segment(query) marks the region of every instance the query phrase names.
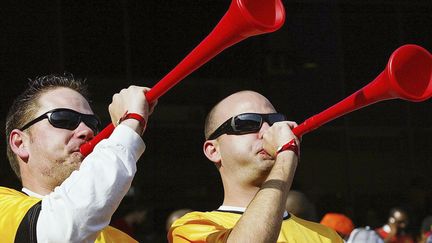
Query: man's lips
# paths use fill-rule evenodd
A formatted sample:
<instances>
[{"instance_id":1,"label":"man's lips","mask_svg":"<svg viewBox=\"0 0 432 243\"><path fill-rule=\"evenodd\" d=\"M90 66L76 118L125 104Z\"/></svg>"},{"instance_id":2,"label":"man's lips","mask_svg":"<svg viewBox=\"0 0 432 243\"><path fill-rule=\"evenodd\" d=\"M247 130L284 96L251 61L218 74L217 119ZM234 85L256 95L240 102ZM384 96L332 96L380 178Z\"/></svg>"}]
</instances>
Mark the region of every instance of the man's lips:
<instances>
[{"instance_id":1,"label":"man's lips","mask_svg":"<svg viewBox=\"0 0 432 243\"><path fill-rule=\"evenodd\" d=\"M267 153L264 149L261 149L258 153L258 154L265 155L271 157L271 155Z\"/></svg>"},{"instance_id":2,"label":"man's lips","mask_svg":"<svg viewBox=\"0 0 432 243\"><path fill-rule=\"evenodd\" d=\"M77 152L81 153L80 147L86 142L79 142L72 144L71 149L71 151L70 149L71 153L73 153Z\"/></svg>"},{"instance_id":3,"label":"man's lips","mask_svg":"<svg viewBox=\"0 0 432 243\"><path fill-rule=\"evenodd\" d=\"M81 158L82 160L83 156L79 148L78 146L78 148L71 150L70 154L74 156L77 156Z\"/></svg>"},{"instance_id":4,"label":"man's lips","mask_svg":"<svg viewBox=\"0 0 432 243\"><path fill-rule=\"evenodd\" d=\"M78 149L74 149L70 151L72 152L69 153L73 153L80 152L80 151L79 147Z\"/></svg>"}]
</instances>

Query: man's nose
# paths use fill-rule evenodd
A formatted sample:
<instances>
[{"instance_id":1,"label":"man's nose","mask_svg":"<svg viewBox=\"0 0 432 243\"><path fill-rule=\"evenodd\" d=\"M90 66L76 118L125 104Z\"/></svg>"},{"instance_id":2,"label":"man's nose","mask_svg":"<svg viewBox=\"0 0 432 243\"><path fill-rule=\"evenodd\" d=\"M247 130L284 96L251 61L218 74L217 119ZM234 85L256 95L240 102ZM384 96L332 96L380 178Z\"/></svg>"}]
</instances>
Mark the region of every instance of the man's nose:
<instances>
[{"instance_id":1,"label":"man's nose","mask_svg":"<svg viewBox=\"0 0 432 243\"><path fill-rule=\"evenodd\" d=\"M264 133L270 128L270 126L267 122L263 122L263 123L259 131L259 137L262 138Z\"/></svg>"},{"instance_id":2,"label":"man's nose","mask_svg":"<svg viewBox=\"0 0 432 243\"><path fill-rule=\"evenodd\" d=\"M94 136L95 135L92 129L87 126L84 122L80 122L79 126L76 129L76 135L77 137L86 141L87 141L91 140Z\"/></svg>"}]
</instances>

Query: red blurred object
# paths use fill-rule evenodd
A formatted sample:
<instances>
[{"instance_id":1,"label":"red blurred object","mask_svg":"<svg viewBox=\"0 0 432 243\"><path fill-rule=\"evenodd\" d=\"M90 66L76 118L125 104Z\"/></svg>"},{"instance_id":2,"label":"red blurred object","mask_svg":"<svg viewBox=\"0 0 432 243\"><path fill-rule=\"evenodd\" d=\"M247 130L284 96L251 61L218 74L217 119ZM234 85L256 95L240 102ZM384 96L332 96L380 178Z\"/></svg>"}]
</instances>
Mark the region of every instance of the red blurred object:
<instances>
[{"instance_id":1,"label":"red blurred object","mask_svg":"<svg viewBox=\"0 0 432 243\"><path fill-rule=\"evenodd\" d=\"M336 213L328 213L326 214L325 214L320 223L331 228L337 232L344 238L350 235L354 228L354 225L351 219L346 216L347 215Z\"/></svg>"},{"instance_id":2,"label":"red blurred object","mask_svg":"<svg viewBox=\"0 0 432 243\"><path fill-rule=\"evenodd\" d=\"M211 59L225 49L251 36L263 34L275 31L281 27L285 20L285 12L281 0L232 0L231 4L227 12L209 35L171 71L152 88L146 95L147 101L151 102L157 99L165 93L176 84L188 75ZM97 136L87 143L81 146L80 151L86 157L100 141L110 136L114 129L114 125L110 124L100 132Z\"/></svg>"},{"instance_id":3,"label":"red blurred object","mask_svg":"<svg viewBox=\"0 0 432 243\"><path fill-rule=\"evenodd\" d=\"M432 55L425 49L417 45L409 44L400 47L394 51L390 58L386 68L377 78L367 85L353 94L336 104L316 115L309 118L297 127L293 129L294 134L299 137L313 130L330 121L350 112L380 101L385 100L398 98L410 101L419 102L429 99L432 95L432 84L431 80L432 74Z\"/></svg>"}]
</instances>

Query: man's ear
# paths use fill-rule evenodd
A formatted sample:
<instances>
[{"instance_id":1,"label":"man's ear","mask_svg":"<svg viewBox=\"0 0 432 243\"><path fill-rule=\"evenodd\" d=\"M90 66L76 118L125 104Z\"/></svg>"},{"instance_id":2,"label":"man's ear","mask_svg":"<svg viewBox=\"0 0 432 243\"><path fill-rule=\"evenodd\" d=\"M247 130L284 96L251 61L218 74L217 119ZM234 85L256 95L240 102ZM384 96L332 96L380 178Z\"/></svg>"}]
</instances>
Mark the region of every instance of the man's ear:
<instances>
[{"instance_id":1,"label":"man's ear","mask_svg":"<svg viewBox=\"0 0 432 243\"><path fill-rule=\"evenodd\" d=\"M10 133L9 140L9 145L11 149L19 158L25 162L27 162L29 155L26 144L26 142L29 138L28 135L21 131L17 129L15 129Z\"/></svg>"},{"instance_id":2,"label":"man's ear","mask_svg":"<svg viewBox=\"0 0 432 243\"><path fill-rule=\"evenodd\" d=\"M214 163L219 167L221 163L221 158L220 153L218 148L218 144L217 140L206 140L203 145L203 149L204 153L208 159Z\"/></svg>"}]
</instances>

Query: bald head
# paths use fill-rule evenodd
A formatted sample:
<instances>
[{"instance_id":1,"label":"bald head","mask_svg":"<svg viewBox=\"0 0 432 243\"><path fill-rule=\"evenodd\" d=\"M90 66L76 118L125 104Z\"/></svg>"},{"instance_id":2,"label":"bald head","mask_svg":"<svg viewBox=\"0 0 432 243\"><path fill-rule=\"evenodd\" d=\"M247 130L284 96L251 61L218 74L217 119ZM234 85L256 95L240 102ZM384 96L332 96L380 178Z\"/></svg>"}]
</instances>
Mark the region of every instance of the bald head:
<instances>
[{"instance_id":1,"label":"bald head","mask_svg":"<svg viewBox=\"0 0 432 243\"><path fill-rule=\"evenodd\" d=\"M228 119L239 114L251 112L252 113L266 113L275 112L275 109L268 99L262 95L254 91L246 90L237 92L227 97L215 105L211 110L207 116L205 122L205 138L207 139L216 129L219 126Z\"/></svg>"}]
</instances>

